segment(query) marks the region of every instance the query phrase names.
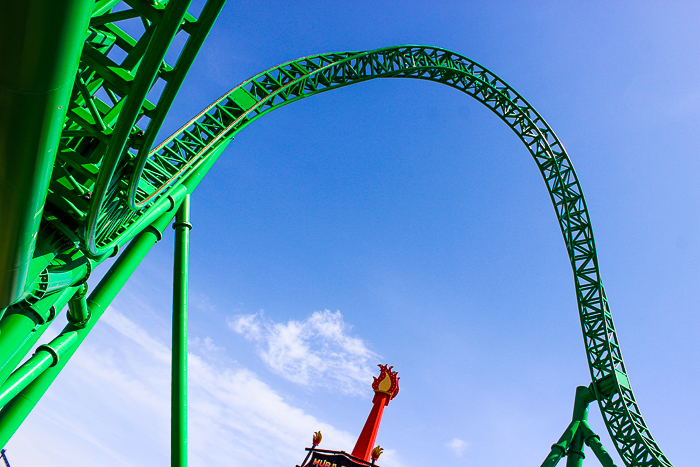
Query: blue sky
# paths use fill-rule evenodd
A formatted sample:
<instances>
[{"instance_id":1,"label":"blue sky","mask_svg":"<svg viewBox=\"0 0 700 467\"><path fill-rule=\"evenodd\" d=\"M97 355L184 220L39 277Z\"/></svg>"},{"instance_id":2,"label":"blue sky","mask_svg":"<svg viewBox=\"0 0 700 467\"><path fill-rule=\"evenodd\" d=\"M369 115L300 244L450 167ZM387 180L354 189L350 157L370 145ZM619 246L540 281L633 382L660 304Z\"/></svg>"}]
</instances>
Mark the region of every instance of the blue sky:
<instances>
[{"instance_id":1,"label":"blue sky","mask_svg":"<svg viewBox=\"0 0 700 467\"><path fill-rule=\"evenodd\" d=\"M406 80L377 80L316 96L275 111L242 131L193 196L190 299L190 449L192 466L293 465L300 462L315 430L324 431L323 448L351 450L371 406L371 376L380 362L394 365L401 377L401 394L387 408L377 442L387 450L379 463L385 467L415 467L443 462L461 466L539 465L570 420L575 386L589 383L570 266L546 188L526 149L498 118L474 100L444 85ZM163 130L163 137L223 93L261 70L300 56L330 51L367 50L397 44L427 44L454 50L488 67L521 93L547 120L568 150L585 194L597 243L600 267L633 387L650 430L674 465L691 465L697 412L700 256L698 122L700 57L697 50L700 6L692 2L293 2L229 2L187 79ZM172 233L151 253L61 376L7 447L13 466L167 465L169 454L169 340ZM615 451L595 406L588 417L609 451ZM591 454L584 465L599 465Z\"/></svg>"}]
</instances>

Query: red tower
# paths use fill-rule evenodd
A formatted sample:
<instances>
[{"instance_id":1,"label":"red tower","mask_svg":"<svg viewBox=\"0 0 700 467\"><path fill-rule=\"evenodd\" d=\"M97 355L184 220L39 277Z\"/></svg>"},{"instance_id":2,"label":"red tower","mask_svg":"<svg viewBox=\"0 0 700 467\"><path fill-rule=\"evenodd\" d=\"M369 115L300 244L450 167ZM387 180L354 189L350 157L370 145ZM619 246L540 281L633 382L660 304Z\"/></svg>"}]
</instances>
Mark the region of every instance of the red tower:
<instances>
[{"instance_id":1,"label":"red tower","mask_svg":"<svg viewBox=\"0 0 700 467\"><path fill-rule=\"evenodd\" d=\"M375 377L372 386L375 392L373 400L373 407L370 413L354 448L352 452L352 456L368 461L372 452L385 406L399 393L399 378L396 371L392 371L393 366L381 365L379 365L381 371L379 377Z\"/></svg>"}]
</instances>

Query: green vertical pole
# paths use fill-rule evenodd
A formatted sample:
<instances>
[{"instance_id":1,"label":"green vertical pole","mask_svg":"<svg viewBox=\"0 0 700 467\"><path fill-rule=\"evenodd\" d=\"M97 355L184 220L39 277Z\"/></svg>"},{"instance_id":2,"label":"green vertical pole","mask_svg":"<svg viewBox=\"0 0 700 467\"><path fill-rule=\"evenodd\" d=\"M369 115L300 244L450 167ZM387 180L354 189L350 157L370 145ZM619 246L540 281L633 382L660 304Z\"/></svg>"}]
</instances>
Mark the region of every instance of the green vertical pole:
<instances>
[{"instance_id":1,"label":"green vertical pole","mask_svg":"<svg viewBox=\"0 0 700 467\"><path fill-rule=\"evenodd\" d=\"M188 466L187 447L187 307L189 232L192 227L190 223L190 197L188 193L184 199L176 215L176 222L172 225L175 232L175 240L173 294L172 351L172 381L171 404L171 467L184 467Z\"/></svg>"}]
</instances>

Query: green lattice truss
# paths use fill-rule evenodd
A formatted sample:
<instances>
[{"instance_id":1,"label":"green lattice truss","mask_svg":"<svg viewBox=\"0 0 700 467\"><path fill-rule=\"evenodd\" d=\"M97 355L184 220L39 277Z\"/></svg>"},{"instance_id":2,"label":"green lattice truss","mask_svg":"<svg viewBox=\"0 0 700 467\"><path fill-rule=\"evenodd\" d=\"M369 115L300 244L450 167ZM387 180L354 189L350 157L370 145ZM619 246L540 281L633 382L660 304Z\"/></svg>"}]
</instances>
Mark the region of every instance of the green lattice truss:
<instances>
[{"instance_id":1,"label":"green lattice truss","mask_svg":"<svg viewBox=\"0 0 700 467\"><path fill-rule=\"evenodd\" d=\"M121 11L114 10L115 1L100 1L95 7L77 73L50 185L37 250L54 252L37 270L22 300L9 308L4 319L29 312L38 316L28 338L0 363L0 383L14 369L59 310L71 301L68 328L45 348L50 356L40 371L19 367L12 375L31 375L29 382L16 387L1 403L0 423L15 428L31 409L7 403L14 395L35 389L42 377L47 387L54 378L46 375L60 358L67 359L82 340L106 306L92 307L98 299L88 300L89 310L79 310L85 294L84 282L90 270L156 221L169 220L186 193L190 193L239 130L276 108L322 92L376 78L409 78L439 82L463 92L489 108L517 134L536 162L552 200L572 266L587 359L593 383L590 387L597 399L607 427L621 457L629 467L671 466L647 428L629 383L615 329L600 276L592 230L582 191L567 153L551 128L526 100L491 71L454 52L427 46L398 46L369 51L313 55L294 60L262 72L228 92L159 145L152 149L155 136L194 58L222 6L222 1L209 1L197 21L186 13L186 2L171 1L166 8L158 3L132 1ZM174 67L162 61L176 33L190 35ZM160 81L163 90L153 104L147 97ZM142 23L140 33L119 24ZM45 389L31 393L35 404ZM13 433L5 431L0 438L0 446ZM56 271L73 274L58 281Z\"/></svg>"}]
</instances>

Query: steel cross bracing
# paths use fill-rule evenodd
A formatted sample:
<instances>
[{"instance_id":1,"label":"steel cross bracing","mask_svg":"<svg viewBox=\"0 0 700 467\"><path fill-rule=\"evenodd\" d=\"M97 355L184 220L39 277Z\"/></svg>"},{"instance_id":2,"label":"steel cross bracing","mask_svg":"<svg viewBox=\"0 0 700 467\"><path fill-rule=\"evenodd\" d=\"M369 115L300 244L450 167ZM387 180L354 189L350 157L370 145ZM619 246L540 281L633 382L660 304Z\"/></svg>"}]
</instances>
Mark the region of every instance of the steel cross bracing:
<instances>
[{"instance_id":1,"label":"steel cross bracing","mask_svg":"<svg viewBox=\"0 0 700 467\"><path fill-rule=\"evenodd\" d=\"M208 0L197 20L186 12L192 0L171 0L167 2L143 0L98 0L94 6L59 147L55 170L56 174L49 188L48 200L91 232L85 238L88 251L95 257L108 251L100 246L104 237L120 235L133 226L134 213L126 212L116 217L117 223L111 222L113 207L106 201L120 195L125 188L115 170L143 153L148 153L183 80L226 0ZM171 66L164 61L166 54L177 52L171 45L177 35L187 36L175 64ZM100 237L93 236L96 231L102 232Z\"/></svg>"},{"instance_id":2,"label":"steel cross bracing","mask_svg":"<svg viewBox=\"0 0 700 467\"><path fill-rule=\"evenodd\" d=\"M84 283L92 268L140 233L137 244L123 262L130 271L148 249L188 192L192 191L237 132L271 110L305 97L374 78L410 78L434 81L459 89L489 107L518 135L530 152L542 173L556 212L573 269L586 352L596 397L615 445L628 467L671 466L644 423L630 386L597 265L595 246L585 201L568 155L547 122L516 92L486 68L462 56L446 50L421 46L400 46L365 52L345 52L304 57L264 71L225 94L152 151L154 139L186 74L225 0L208 0L197 20L186 12L190 1L98 0L94 6L60 140L27 289L21 301L9 308L3 320L11 331L20 328L7 321L32 312L36 323L30 338L17 337L19 348L0 352L0 382L4 381L63 306L69 301L69 324L64 333L37 353L43 369L19 367L7 381L23 381L0 394L1 406L16 392L34 391L32 400L39 398L121 286L100 285L86 302ZM17 426L29 410L13 402L3 407L0 418ZM163 61L178 33L187 36L173 67ZM117 270L118 283L123 285L125 275ZM65 349L60 365L58 348ZM151 237L143 237L150 227Z\"/></svg>"}]
</instances>

